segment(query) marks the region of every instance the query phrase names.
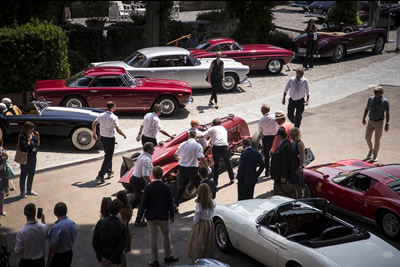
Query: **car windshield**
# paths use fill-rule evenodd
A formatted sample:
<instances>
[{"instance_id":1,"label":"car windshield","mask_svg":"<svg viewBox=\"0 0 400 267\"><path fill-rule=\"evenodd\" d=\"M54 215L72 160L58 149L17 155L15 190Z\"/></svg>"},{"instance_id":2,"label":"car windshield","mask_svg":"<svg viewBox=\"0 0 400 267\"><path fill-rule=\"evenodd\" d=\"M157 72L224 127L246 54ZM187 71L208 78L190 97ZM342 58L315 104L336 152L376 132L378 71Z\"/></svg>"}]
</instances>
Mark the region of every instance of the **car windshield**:
<instances>
[{"instance_id":1,"label":"car windshield","mask_svg":"<svg viewBox=\"0 0 400 267\"><path fill-rule=\"evenodd\" d=\"M201 42L196 48L196 49L205 50L211 46L211 44L209 42L205 41Z\"/></svg>"},{"instance_id":2,"label":"car windshield","mask_svg":"<svg viewBox=\"0 0 400 267\"><path fill-rule=\"evenodd\" d=\"M38 113L39 114L40 114L48 107L48 103L44 101L34 101L33 103Z\"/></svg>"},{"instance_id":3,"label":"car windshield","mask_svg":"<svg viewBox=\"0 0 400 267\"><path fill-rule=\"evenodd\" d=\"M65 84L69 87L87 87L91 83L94 78L94 77L89 76L85 76L82 71L72 76L66 80Z\"/></svg>"},{"instance_id":4,"label":"car windshield","mask_svg":"<svg viewBox=\"0 0 400 267\"><path fill-rule=\"evenodd\" d=\"M349 177L353 175L356 172L343 172L339 173L337 177L333 178L332 181L337 184L338 184Z\"/></svg>"},{"instance_id":5,"label":"car windshield","mask_svg":"<svg viewBox=\"0 0 400 267\"><path fill-rule=\"evenodd\" d=\"M138 52L136 52L129 56L125 59L122 61L129 65L133 67L141 67L147 59L146 56L141 53L137 51Z\"/></svg>"},{"instance_id":6,"label":"car windshield","mask_svg":"<svg viewBox=\"0 0 400 267\"><path fill-rule=\"evenodd\" d=\"M123 79L125 80L129 87L136 87L138 83L138 81L128 72L126 72L126 73L122 75Z\"/></svg>"},{"instance_id":7,"label":"car windshield","mask_svg":"<svg viewBox=\"0 0 400 267\"><path fill-rule=\"evenodd\" d=\"M193 63L194 66L197 66L201 64L201 61L193 56L191 53L189 56L189 58Z\"/></svg>"}]
</instances>

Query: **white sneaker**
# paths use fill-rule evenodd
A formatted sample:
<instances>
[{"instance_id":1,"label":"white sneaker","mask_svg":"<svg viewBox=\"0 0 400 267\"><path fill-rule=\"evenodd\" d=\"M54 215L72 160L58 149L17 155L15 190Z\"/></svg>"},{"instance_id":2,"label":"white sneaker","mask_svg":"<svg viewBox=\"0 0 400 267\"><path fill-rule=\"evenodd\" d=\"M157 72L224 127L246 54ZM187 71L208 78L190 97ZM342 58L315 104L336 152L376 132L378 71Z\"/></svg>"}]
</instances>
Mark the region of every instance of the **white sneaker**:
<instances>
[{"instance_id":1,"label":"white sneaker","mask_svg":"<svg viewBox=\"0 0 400 267\"><path fill-rule=\"evenodd\" d=\"M39 194L33 191L29 192L31 193L27 193L27 195L36 196Z\"/></svg>"}]
</instances>

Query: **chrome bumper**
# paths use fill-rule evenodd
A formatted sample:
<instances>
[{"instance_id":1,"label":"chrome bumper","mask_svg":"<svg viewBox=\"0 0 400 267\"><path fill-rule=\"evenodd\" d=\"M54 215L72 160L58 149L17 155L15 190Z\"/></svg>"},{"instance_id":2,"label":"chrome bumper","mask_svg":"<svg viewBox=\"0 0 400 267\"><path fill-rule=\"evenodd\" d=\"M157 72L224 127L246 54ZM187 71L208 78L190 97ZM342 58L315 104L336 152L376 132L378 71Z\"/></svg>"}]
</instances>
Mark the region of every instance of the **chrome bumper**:
<instances>
[{"instance_id":1,"label":"chrome bumper","mask_svg":"<svg viewBox=\"0 0 400 267\"><path fill-rule=\"evenodd\" d=\"M305 57L306 55L306 53L295 52L295 56L301 57ZM314 58L321 58L321 54L314 54L314 56L313 54Z\"/></svg>"},{"instance_id":2,"label":"chrome bumper","mask_svg":"<svg viewBox=\"0 0 400 267\"><path fill-rule=\"evenodd\" d=\"M191 98L186 102L181 103L184 105L185 105L193 103L194 101L193 97L189 97Z\"/></svg>"},{"instance_id":3,"label":"chrome bumper","mask_svg":"<svg viewBox=\"0 0 400 267\"><path fill-rule=\"evenodd\" d=\"M252 85L250 81L249 81L247 77L244 79L244 80L239 83L239 84L243 84L248 83L249 84L248 87L252 87Z\"/></svg>"}]
</instances>

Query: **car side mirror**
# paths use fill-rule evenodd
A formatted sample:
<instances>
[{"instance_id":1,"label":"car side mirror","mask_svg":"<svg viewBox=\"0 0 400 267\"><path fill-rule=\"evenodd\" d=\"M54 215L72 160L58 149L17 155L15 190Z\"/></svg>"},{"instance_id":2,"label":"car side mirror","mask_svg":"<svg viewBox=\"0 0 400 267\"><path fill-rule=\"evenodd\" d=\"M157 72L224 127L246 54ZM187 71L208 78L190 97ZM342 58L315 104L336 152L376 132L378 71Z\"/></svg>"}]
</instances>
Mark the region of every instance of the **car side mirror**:
<instances>
[{"instance_id":1,"label":"car side mirror","mask_svg":"<svg viewBox=\"0 0 400 267\"><path fill-rule=\"evenodd\" d=\"M255 226L258 231L260 231L261 227L261 225L260 224L256 224L256 226Z\"/></svg>"},{"instance_id":2,"label":"car side mirror","mask_svg":"<svg viewBox=\"0 0 400 267\"><path fill-rule=\"evenodd\" d=\"M325 179L328 179L329 177L329 175L325 174L327 175L323 175L324 180Z\"/></svg>"}]
</instances>

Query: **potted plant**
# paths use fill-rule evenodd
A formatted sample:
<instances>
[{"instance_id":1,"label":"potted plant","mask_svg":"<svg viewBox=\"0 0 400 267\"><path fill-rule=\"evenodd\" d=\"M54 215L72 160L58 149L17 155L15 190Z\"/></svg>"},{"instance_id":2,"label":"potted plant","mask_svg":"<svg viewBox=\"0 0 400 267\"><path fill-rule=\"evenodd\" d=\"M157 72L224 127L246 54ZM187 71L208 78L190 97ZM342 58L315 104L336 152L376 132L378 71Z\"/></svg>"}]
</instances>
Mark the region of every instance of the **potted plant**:
<instances>
[{"instance_id":1,"label":"potted plant","mask_svg":"<svg viewBox=\"0 0 400 267\"><path fill-rule=\"evenodd\" d=\"M87 27L102 27L104 26L107 19L108 10L111 5L111 1L81 1L83 9L85 13L88 18L85 22Z\"/></svg>"}]
</instances>

